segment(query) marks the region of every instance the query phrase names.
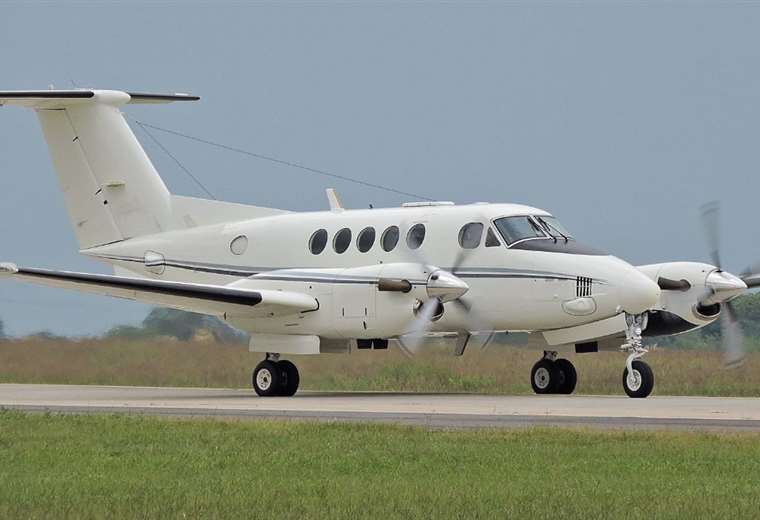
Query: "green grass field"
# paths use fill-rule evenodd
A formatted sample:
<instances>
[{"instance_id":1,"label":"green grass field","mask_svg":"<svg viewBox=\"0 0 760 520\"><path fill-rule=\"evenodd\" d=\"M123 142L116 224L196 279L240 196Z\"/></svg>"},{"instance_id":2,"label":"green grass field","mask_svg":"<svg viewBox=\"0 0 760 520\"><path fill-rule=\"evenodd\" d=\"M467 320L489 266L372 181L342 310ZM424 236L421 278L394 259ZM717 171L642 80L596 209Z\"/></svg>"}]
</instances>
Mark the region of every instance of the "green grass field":
<instances>
[{"instance_id":1,"label":"green grass field","mask_svg":"<svg viewBox=\"0 0 760 520\"><path fill-rule=\"evenodd\" d=\"M61 340L29 338L0 342L0 382L163 386L250 387L250 371L264 357L260 354L251 354L241 345L222 345L209 341L180 342L159 338L141 341L109 339ZM462 358L453 357L443 350L420 355L410 360L397 351L358 351L350 355L330 355L294 357L302 376L302 389L321 390L358 390L444 392L470 392L500 394L530 394L529 370L540 355L540 351L502 346L485 351L470 348ZM650 353L646 358L655 370L655 394L733 396L760 396L760 352L749 353L745 366L736 370L723 370L720 353L714 352L674 350L661 348ZM613 351L594 354L570 355L579 372L578 393L622 395L621 379L625 355Z\"/></svg>"},{"instance_id":2,"label":"green grass field","mask_svg":"<svg viewBox=\"0 0 760 520\"><path fill-rule=\"evenodd\" d=\"M0 412L0 518L192 518L205 517L268 518L695 518L756 518L760 509L760 435L751 434L634 433L564 430L441 431L380 425L279 422L232 422L117 416L58 416Z\"/></svg>"}]
</instances>

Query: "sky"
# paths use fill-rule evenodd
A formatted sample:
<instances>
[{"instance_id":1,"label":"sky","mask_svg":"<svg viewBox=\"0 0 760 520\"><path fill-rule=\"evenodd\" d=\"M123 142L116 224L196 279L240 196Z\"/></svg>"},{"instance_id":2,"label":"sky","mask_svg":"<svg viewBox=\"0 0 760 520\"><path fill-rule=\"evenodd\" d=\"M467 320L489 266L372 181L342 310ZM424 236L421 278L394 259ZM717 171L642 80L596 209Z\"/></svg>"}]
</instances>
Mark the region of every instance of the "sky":
<instances>
[{"instance_id":1,"label":"sky","mask_svg":"<svg viewBox=\"0 0 760 520\"><path fill-rule=\"evenodd\" d=\"M737 272L760 258L756 202L760 186L760 4L725 2L493 2L402 3L314 2L282 3L5 3L0 8L0 90L85 87L155 92L187 92L201 96L201 102L126 108L132 116L149 123L240 148L440 200L526 203L552 211L579 238L636 264L708 258L698 208L710 199L722 202L724 268ZM28 110L0 108L0 260L30 266L106 273L108 268L78 255L77 246L36 117ZM337 187L346 207L396 206L409 198L234 154L170 135L154 134L219 199L296 210L327 209L324 188ZM0 285L0 317L12 335L44 330L60 334L100 334L115 324L139 322L149 309L145 305L3 281ZM134 129L172 193L204 197L197 185L138 128Z\"/></svg>"}]
</instances>

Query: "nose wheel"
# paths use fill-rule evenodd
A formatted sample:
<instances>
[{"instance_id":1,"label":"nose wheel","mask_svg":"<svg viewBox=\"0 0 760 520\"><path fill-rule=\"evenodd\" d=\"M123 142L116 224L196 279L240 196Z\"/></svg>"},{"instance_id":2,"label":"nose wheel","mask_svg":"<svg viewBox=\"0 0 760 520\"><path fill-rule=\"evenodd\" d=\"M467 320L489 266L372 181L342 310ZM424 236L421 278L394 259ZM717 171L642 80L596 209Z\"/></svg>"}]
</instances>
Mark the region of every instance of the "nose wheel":
<instances>
[{"instance_id":1,"label":"nose wheel","mask_svg":"<svg viewBox=\"0 0 760 520\"><path fill-rule=\"evenodd\" d=\"M531 371L531 386L536 394L572 394L577 384L577 373L575 367L568 359L556 359L556 352L546 352L545 357L537 362L533 367Z\"/></svg>"},{"instance_id":2,"label":"nose wheel","mask_svg":"<svg viewBox=\"0 0 760 520\"><path fill-rule=\"evenodd\" d=\"M623 373L623 386L626 393L630 398L645 398L650 394L654 386L654 375L652 369L646 362L640 360L636 360L631 362L632 370L629 370L627 366Z\"/></svg>"},{"instance_id":3,"label":"nose wheel","mask_svg":"<svg viewBox=\"0 0 760 520\"><path fill-rule=\"evenodd\" d=\"M257 395L264 397L283 396L292 396L296 393L300 383L300 378L299 373L295 365L291 362L287 360L276 360L273 356L258 364L252 374L252 386Z\"/></svg>"}]
</instances>

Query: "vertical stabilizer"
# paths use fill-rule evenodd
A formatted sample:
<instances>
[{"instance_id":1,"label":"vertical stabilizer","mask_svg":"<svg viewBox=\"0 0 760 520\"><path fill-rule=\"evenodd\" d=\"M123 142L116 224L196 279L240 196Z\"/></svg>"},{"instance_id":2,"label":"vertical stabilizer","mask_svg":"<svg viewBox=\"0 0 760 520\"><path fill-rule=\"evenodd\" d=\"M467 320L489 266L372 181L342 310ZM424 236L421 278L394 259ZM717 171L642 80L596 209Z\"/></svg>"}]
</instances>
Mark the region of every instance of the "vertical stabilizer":
<instances>
[{"instance_id":1,"label":"vertical stabilizer","mask_svg":"<svg viewBox=\"0 0 760 520\"><path fill-rule=\"evenodd\" d=\"M172 95L130 94L117 91L75 91L0 92L0 104L14 104L36 109L49 150L63 191L69 215L81 248L85 249L130 238L169 230L172 226L172 200L169 192L118 108L125 103L153 103L198 99L187 95Z\"/></svg>"}]
</instances>

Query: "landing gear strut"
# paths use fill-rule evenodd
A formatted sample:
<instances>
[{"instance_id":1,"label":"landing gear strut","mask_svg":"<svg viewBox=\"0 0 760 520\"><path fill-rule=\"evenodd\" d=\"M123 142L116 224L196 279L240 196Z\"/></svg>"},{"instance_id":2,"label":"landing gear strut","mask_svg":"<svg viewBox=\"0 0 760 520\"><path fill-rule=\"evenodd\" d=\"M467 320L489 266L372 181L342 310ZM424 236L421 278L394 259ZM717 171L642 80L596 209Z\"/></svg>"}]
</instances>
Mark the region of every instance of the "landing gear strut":
<instances>
[{"instance_id":1,"label":"landing gear strut","mask_svg":"<svg viewBox=\"0 0 760 520\"><path fill-rule=\"evenodd\" d=\"M535 364L531 371L531 385L535 393L540 394L570 394L574 391L577 381L577 373L574 366L569 360L561 358L557 359L557 352L551 351L544 351L544 357Z\"/></svg>"},{"instance_id":2,"label":"landing gear strut","mask_svg":"<svg viewBox=\"0 0 760 520\"><path fill-rule=\"evenodd\" d=\"M628 396L634 398L645 398L652 392L654 385L654 375L650 366L641 359L649 350L643 346L641 333L646 326L646 315L627 315L626 319L628 327L626 331L626 342L620 349L629 353L623 375L623 387Z\"/></svg>"},{"instance_id":3,"label":"landing gear strut","mask_svg":"<svg viewBox=\"0 0 760 520\"><path fill-rule=\"evenodd\" d=\"M280 396L291 396L295 394L298 388L300 381L299 373L295 365L291 362L287 360L279 360L279 354L267 354L267 358L257 365L252 374L252 385L255 391L258 395L263 397Z\"/></svg>"}]
</instances>

